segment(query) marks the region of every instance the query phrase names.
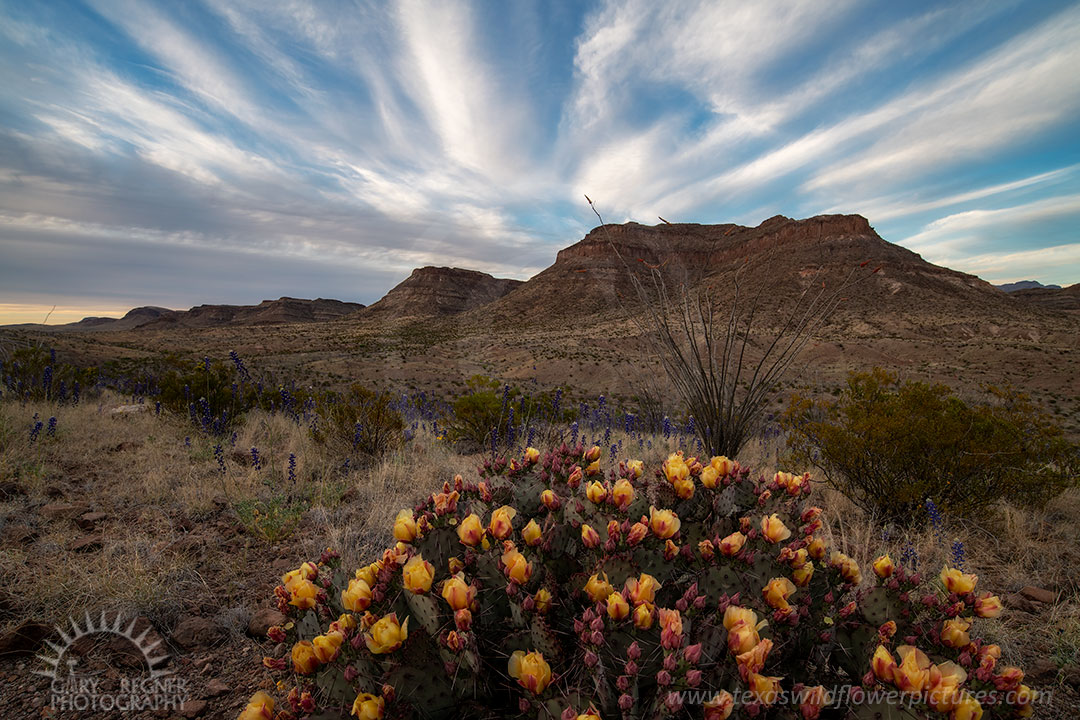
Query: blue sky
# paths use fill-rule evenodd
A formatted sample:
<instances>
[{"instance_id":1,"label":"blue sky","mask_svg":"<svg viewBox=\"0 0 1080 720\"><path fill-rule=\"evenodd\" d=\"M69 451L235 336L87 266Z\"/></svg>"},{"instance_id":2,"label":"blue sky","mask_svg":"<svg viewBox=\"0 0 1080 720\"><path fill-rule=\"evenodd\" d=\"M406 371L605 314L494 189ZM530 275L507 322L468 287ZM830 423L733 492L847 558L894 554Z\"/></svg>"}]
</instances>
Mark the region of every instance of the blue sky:
<instances>
[{"instance_id":1,"label":"blue sky","mask_svg":"<svg viewBox=\"0 0 1080 720\"><path fill-rule=\"evenodd\" d=\"M232 0L217 2L0 2L0 321L40 321L54 304L53 323L150 304L181 308L205 302L251 303L284 295L372 302L419 265L454 265L526 280L596 223L582 196L589 193L609 221L737 222L753 226L776 213L801 218L825 212L863 213L885 239L909 247L933 262L1002 282L1030 278L1063 285L1080 281L1080 4L1061 2L708 1L704 2L364 2Z\"/></svg>"}]
</instances>

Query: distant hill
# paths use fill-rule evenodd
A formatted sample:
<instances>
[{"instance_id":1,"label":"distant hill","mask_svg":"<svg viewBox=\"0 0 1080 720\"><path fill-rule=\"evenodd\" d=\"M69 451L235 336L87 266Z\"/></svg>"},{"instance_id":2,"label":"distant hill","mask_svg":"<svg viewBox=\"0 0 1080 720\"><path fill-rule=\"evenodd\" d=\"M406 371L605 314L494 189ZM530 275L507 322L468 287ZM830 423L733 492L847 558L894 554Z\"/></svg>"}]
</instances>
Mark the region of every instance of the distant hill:
<instances>
[{"instance_id":1,"label":"distant hill","mask_svg":"<svg viewBox=\"0 0 1080 720\"><path fill-rule=\"evenodd\" d=\"M321 298L312 300L283 297L276 300L266 300L257 305L249 306L225 305L200 305L185 311L177 311L155 306L145 306L132 309L121 318L88 317L74 323L48 326L40 325L25 325L21 327L53 331L83 332L158 329L173 327L195 328L316 322L335 319L353 313L365 307L361 304Z\"/></svg>"},{"instance_id":2,"label":"distant hill","mask_svg":"<svg viewBox=\"0 0 1080 720\"><path fill-rule=\"evenodd\" d=\"M522 285L522 281L496 278L486 273L467 269L429 266L415 269L408 278L393 288L381 299L364 310L363 316L390 319L406 317L442 316L459 314L491 303Z\"/></svg>"},{"instance_id":3,"label":"distant hill","mask_svg":"<svg viewBox=\"0 0 1080 720\"><path fill-rule=\"evenodd\" d=\"M1037 281L1031 280L1025 280L994 286L1003 291L1009 293L1015 292L1020 290L1043 289L1049 289L1060 290L1061 286L1053 284L1045 285Z\"/></svg>"},{"instance_id":4,"label":"distant hill","mask_svg":"<svg viewBox=\"0 0 1080 720\"><path fill-rule=\"evenodd\" d=\"M1043 287L1018 290L1012 292L1010 296L1027 303L1052 310L1067 311L1080 311L1080 282L1064 288L1047 286Z\"/></svg>"}]
</instances>

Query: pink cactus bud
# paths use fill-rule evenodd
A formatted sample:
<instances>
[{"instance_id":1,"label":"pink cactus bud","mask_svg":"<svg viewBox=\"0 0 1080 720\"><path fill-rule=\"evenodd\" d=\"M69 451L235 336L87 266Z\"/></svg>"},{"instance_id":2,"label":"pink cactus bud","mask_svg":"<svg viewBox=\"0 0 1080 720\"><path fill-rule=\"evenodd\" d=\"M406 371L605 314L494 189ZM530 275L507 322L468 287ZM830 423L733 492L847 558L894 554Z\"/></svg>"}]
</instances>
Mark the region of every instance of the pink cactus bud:
<instances>
[{"instance_id":1,"label":"pink cactus bud","mask_svg":"<svg viewBox=\"0 0 1080 720\"><path fill-rule=\"evenodd\" d=\"M699 596L695 598L693 604L694 608L699 609L699 610L704 608L707 602L707 596L703 595L699 595Z\"/></svg>"},{"instance_id":2,"label":"pink cactus bud","mask_svg":"<svg viewBox=\"0 0 1080 720\"><path fill-rule=\"evenodd\" d=\"M595 617L590 624L590 629L594 631L602 631L604 628L604 620L600 617Z\"/></svg>"},{"instance_id":3,"label":"pink cactus bud","mask_svg":"<svg viewBox=\"0 0 1080 720\"><path fill-rule=\"evenodd\" d=\"M832 631L825 631L821 632L819 636L822 642L829 643L832 639Z\"/></svg>"},{"instance_id":4,"label":"pink cactus bud","mask_svg":"<svg viewBox=\"0 0 1080 720\"><path fill-rule=\"evenodd\" d=\"M561 720L575 720L577 716L576 710L572 707L567 707L561 714Z\"/></svg>"},{"instance_id":5,"label":"pink cactus bud","mask_svg":"<svg viewBox=\"0 0 1080 720\"><path fill-rule=\"evenodd\" d=\"M456 674L457 667L455 663L448 661L444 663L444 671L448 676L452 677Z\"/></svg>"},{"instance_id":6,"label":"pink cactus bud","mask_svg":"<svg viewBox=\"0 0 1080 720\"><path fill-rule=\"evenodd\" d=\"M603 635L601 631L593 631L590 637L591 643L595 645L602 645L604 641Z\"/></svg>"},{"instance_id":7,"label":"pink cactus bud","mask_svg":"<svg viewBox=\"0 0 1080 720\"><path fill-rule=\"evenodd\" d=\"M696 664L700 661L702 653L702 643L695 643L697 644L690 645L685 648L683 654L685 660L692 664Z\"/></svg>"},{"instance_id":8,"label":"pink cactus bud","mask_svg":"<svg viewBox=\"0 0 1080 720\"><path fill-rule=\"evenodd\" d=\"M592 608L587 608L582 615L582 620L586 623L590 623L596 616L596 614Z\"/></svg>"},{"instance_id":9,"label":"pink cactus bud","mask_svg":"<svg viewBox=\"0 0 1080 720\"><path fill-rule=\"evenodd\" d=\"M862 685L865 687L872 687L876 682L876 677L872 669L862 676Z\"/></svg>"},{"instance_id":10,"label":"pink cactus bud","mask_svg":"<svg viewBox=\"0 0 1080 720\"><path fill-rule=\"evenodd\" d=\"M590 668L594 667L599 663L599 658L597 654L591 650L590 650L585 653L584 660L585 665Z\"/></svg>"},{"instance_id":11,"label":"pink cactus bud","mask_svg":"<svg viewBox=\"0 0 1080 720\"><path fill-rule=\"evenodd\" d=\"M972 663L972 657L969 651L965 651L961 653L958 659L960 665L964 667L970 667Z\"/></svg>"},{"instance_id":12,"label":"pink cactus bud","mask_svg":"<svg viewBox=\"0 0 1080 720\"><path fill-rule=\"evenodd\" d=\"M688 604L685 598L681 598L676 601L676 609L681 612L685 612L688 608Z\"/></svg>"},{"instance_id":13,"label":"pink cactus bud","mask_svg":"<svg viewBox=\"0 0 1080 720\"><path fill-rule=\"evenodd\" d=\"M629 676L635 676L639 672L639 668L636 662L632 660L630 660L625 664L624 669L625 673Z\"/></svg>"},{"instance_id":14,"label":"pink cactus bud","mask_svg":"<svg viewBox=\"0 0 1080 720\"><path fill-rule=\"evenodd\" d=\"M897 590L900 585L898 577L894 577L890 578L887 584L887 587L892 590Z\"/></svg>"},{"instance_id":15,"label":"pink cactus bud","mask_svg":"<svg viewBox=\"0 0 1080 720\"><path fill-rule=\"evenodd\" d=\"M686 679L688 686L694 688L700 685L702 678L702 672L697 669L692 669L687 672Z\"/></svg>"},{"instance_id":16,"label":"pink cactus bud","mask_svg":"<svg viewBox=\"0 0 1080 720\"><path fill-rule=\"evenodd\" d=\"M634 701L632 696L625 693L619 696L618 702L620 709L627 712L633 708Z\"/></svg>"},{"instance_id":17,"label":"pink cactus bud","mask_svg":"<svg viewBox=\"0 0 1080 720\"><path fill-rule=\"evenodd\" d=\"M359 674L357 669L352 665L347 665L343 673L344 679L348 682L352 682Z\"/></svg>"},{"instance_id":18,"label":"pink cactus bud","mask_svg":"<svg viewBox=\"0 0 1080 720\"><path fill-rule=\"evenodd\" d=\"M667 654L664 659L662 664L664 669L672 673L676 668L677 664L677 659L675 654Z\"/></svg>"},{"instance_id":19,"label":"pink cactus bud","mask_svg":"<svg viewBox=\"0 0 1080 720\"><path fill-rule=\"evenodd\" d=\"M630 681L629 676L625 675L619 675L616 680L616 686L621 692L625 692L629 689Z\"/></svg>"},{"instance_id":20,"label":"pink cactus bud","mask_svg":"<svg viewBox=\"0 0 1080 720\"><path fill-rule=\"evenodd\" d=\"M830 604L835 603L835 597L832 591L829 591L823 598L825 603Z\"/></svg>"},{"instance_id":21,"label":"pink cactus bud","mask_svg":"<svg viewBox=\"0 0 1080 720\"><path fill-rule=\"evenodd\" d=\"M627 657L633 660L638 660L641 656L641 650L639 645L637 641L633 641L630 645L627 650Z\"/></svg>"},{"instance_id":22,"label":"pink cactus bud","mask_svg":"<svg viewBox=\"0 0 1080 720\"><path fill-rule=\"evenodd\" d=\"M659 686L665 687L671 684L672 680L671 674L666 670L663 669L657 672L656 679Z\"/></svg>"},{"instance_id":23,"label":"pink cactus bud","mask_svg":"<svg viewBox=\"0 0 1080 720\"><path fill-rule=\"evenodd\" d=\"M683 701L681 693L677 692L670 692L666 697L664 703L666 708L673 714L679 712L683 707Z\"/></svg>"},{"instance_id":24,"label":"pink cactus bud","mask_svg":"<svg viewBox=\"0 0 1080 720\"><path fill-rule=\"evenodd\" d=\"M505 591L508 597L515 597L518 593L518 587L515 582L511 581L506 587Z\"/></svg>"},{"instance_id":25,"label":"pink cactus bud","mask_svg":"<svg viewBox=\"0 0 1080 720\"><path fill-rule=\"evenodd\" d=\"M918 573L913 573L909 579L913 585L917 585L921 584L921 575Z\"/></svg>"},{"instance_id":26,"label":"pink cactus bud","mask_svg":"<svg viewBox=\"0 0 1080 720\"><path fill-rule=\"evenodd\" d=\"M531 613L535 608L535 600L531 595L526 597L522 604L523 609Z\"/></svg>"},{"instance_id":27,"label":"pink cactus bud","mask_svg":"<svg viewBox=\"0 0 1080 720\"><path fill-rule=\"evenodd\" d=\"M907 603L910 602L910 597L909 593L905 592L898 595L898 600L903 603Z\"/></svg>"},{"instance_id":28,"label":"pink cactus bud","mask_svg":"<svg viewBox=\"0 0 1080 720\"><path fill-rule=\"evenodd\" d=\"M905 639L905 644L913 646L916 645L917 640L917 636L913 635L908 635L910 636L905 636L904 641Z\"/></svg>"}]
</instances>

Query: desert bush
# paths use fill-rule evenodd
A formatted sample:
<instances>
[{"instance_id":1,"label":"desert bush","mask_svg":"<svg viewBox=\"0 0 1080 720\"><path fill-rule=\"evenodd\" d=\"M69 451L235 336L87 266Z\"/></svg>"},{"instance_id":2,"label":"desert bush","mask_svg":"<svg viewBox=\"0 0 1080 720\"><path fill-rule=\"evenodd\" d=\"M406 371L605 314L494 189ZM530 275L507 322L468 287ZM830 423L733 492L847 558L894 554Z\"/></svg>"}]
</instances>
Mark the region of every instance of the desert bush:
<instances>
[{"instance_id":1,"label":"desert bush","mask_svg":"<svg viewBox=\"0 0 1080 720\"><path fill-rule=\"evenodd\" d=\"M343 396L325 396L320 403L320 413L326 420L320 427L338 443L369 457L376 457L393 448L399 447L404 440L405 422L401 412L395 408L388 395L375 392L355 382ZM320 437L320 429L315 434Z\"/></svg>"},{"instance_id":2,"label":"desert bush","mask_svg":"<svg viewBox=\"0 0 1080 720\"><path fill-rule=\"evenodd\" d=\"M470 450L487 449L494 455L496 451L537 441L541 435L551 435L552 425L560 425L572 417L572 413L560 406L559 393L527 393L520 389L482 375L475 375L466 382L467 391L453 401L451 417L448 422L448 439Z\"/></svg>"},{"instance_id":3,"label":"desert bush","mask_svg":"<svg viewBox=\"0 0 1080 720\"><path fill-rule=\"evenodd\" d=\"M822 471L826 479L864 509L891 521L910 524L927 498L949 515L967 516L1004 497L1018 504L1040 504L1075 482L1078 468L1076 450L1049 417L1022 394L990 388L985 403L967 403L944 385L912 381L901 382L898 375L880 369L850 374L846 385L836 398L820 400L794 395L781 419L796 461L812 464Z\"/></svg>"},{"instance_id":4,"label":"desert bush","mask_svg":"<svg viewBox=\"0 0 1080 720\"><path fill-rule=\"evenodd\" d=\"M280 702L285 717L418 717L647 718L660 717L819 718L831 703L859 718L991 717L1029 716L1035 699L1018 668L999 666L1000 649L975 637L971 626L1002 611L997 597L975 591L977 578L950 567L928 582L882 555L865 575L852 558L824 546L822 509L814 505L810 477L779 473L767 481L721 456L704 463L675 453L653 474L636 461L625 461L606 475L600 470L600 450L563 446L544 455L529 448L521 459L486 461L476 482L457 477L414 508L400 511L392 528L397 544L354 572L332 550L286 574L274 592L278 608L291 619L267 635L290 648L285 657L262 660L274 672L292 674L293 687ZM241 717L273 716L274 698L258 692Z\"/></svg>"},{"instance_id":5,"label":"desert bush","mask_svg":"<svg viewBox=\"0 0 1080 720\"><path fill-rule=\"evenodd\" d=\"M89 390L94 391L100 375L96 368L80 368L68 363L59 362L55 352L39 346L30 346L13 349L0 365L0 397L6 395L24 402L42 400L60 403L78 403L83 393Z\"/></svg>"}]
</instances>

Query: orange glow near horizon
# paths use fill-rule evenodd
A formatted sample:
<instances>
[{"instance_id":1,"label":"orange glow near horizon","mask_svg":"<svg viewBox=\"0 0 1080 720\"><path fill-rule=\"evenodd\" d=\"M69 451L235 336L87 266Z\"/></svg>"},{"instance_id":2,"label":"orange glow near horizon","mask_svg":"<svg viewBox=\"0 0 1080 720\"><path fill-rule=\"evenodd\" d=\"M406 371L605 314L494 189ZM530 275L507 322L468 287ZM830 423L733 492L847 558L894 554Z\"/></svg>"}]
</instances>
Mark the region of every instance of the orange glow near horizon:
<instances>
[{"instance_id":1,"label":"orange glow near horizon","mask_svg":"<svg viewBox=\"0 0 1080 720\"><path fill-rule=\"evenodd\" d=\"M77 305L54 305L10 303L0 303L0 325L7 325L28 323L41 324L47 320L47 325L58 325L76 322L86 317L102 317L121 318L132 308L123 306Z\"/></svg>"}]
</instances>

